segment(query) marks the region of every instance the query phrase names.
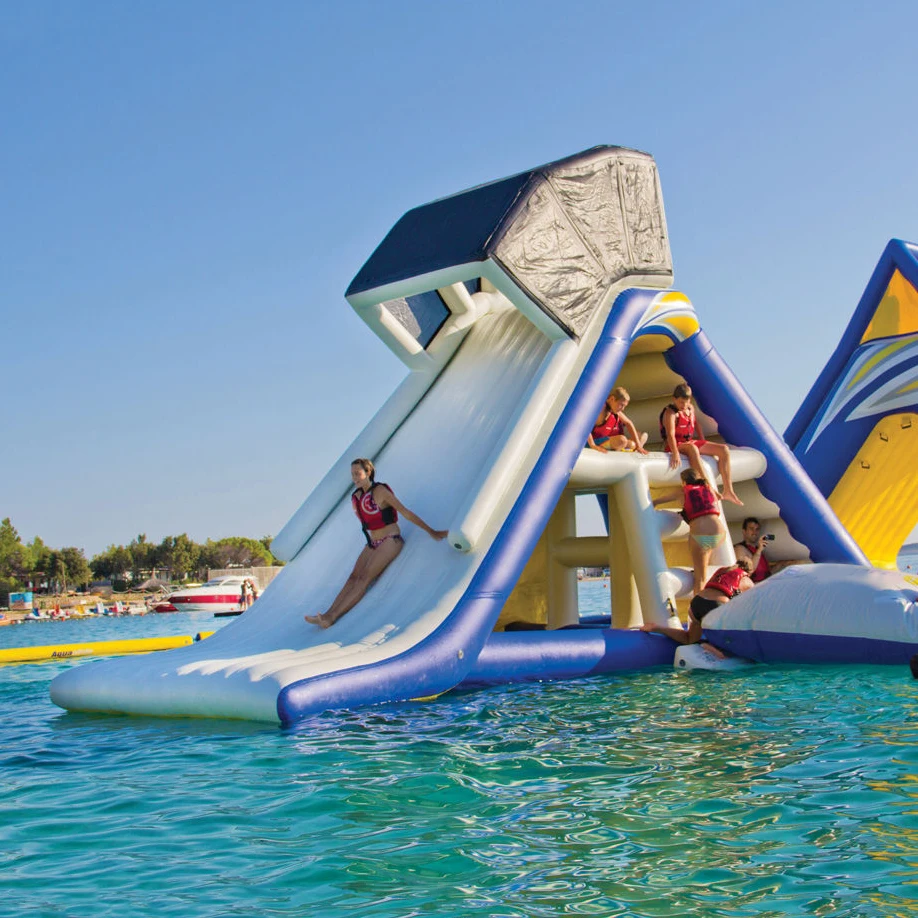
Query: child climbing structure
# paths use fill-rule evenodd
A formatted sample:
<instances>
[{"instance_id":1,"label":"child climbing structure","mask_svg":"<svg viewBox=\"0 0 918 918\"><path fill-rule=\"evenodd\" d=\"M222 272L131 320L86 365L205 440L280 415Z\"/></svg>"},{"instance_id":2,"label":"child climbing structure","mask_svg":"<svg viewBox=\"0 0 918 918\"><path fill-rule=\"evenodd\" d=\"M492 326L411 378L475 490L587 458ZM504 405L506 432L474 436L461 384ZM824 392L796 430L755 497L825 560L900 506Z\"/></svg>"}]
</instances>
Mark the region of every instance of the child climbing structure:
<instances>
[{"instance_id":1,"label":"child climbing structure","mask_svg":"<svg viewBox=\"0 0 918 918\"><path fill-rule=\"evenodd\" d=\"M648 456L583 450L600 406L616 382L632 392L629 416L653 436L674 380L688 381L712 431L732 446L734 479L745 506L726 510L734 539L743 514L754 513L777 535L772 557L865 567L866 559L779 435L771 428L710 344L687 297L673 290L671 260L657 169L649 154L617 147L598 148L418 207L401 218L351 282L346 298L365 322L406 365L409 374L276 537L272 551L289 562L252 609L200 645L125 664L117 659L72 669L54 679L51 699L67 709L184 716L235 717L292 724L317 711L434 696L458 686L526 679L553 679L672 663L674 646L665 638L624 629L641 621L664 623L672 618L689 582L682 524L672 511L652 509L655 490L679 484L657 442ZM350 462L358 456L371 457L404 502L425 519L450 526L445 544L408 532L403 550L359 604L326 631L304 623L303 616L328 607L364 543L350 506ZM577 628L576 566L608 562L612 571L611 628ZM574 528L574 498L583 493L599 494L608 503L609 536L580 538ZM733 557L728 541L711 563Z\"/></svg>"}]
</instances>

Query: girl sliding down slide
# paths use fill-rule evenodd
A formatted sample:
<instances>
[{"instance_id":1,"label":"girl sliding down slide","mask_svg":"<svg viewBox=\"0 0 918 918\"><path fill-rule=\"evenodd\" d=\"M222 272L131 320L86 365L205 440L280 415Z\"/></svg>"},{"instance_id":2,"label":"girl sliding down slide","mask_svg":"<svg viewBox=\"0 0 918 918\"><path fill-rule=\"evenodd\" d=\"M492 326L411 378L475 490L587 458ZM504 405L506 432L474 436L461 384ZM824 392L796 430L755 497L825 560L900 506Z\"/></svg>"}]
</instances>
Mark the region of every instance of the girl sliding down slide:
<instances>
[{"instance_id":1,"label":"girl sliding down slide","mask_svg":"<svg viewBox=\"0 0 918 918\"><path fill-rule=\"evenodd\" d=\"M435 540L443 540L448 534L448 530L435 530L402 504L386 484L375 482L375 467L369 459L355 459L351 465L351 476L356 488L351 497L352 505L361 523L367 542L344 586L329 608L324 613L304 616L305 620L322 628L328 628L357 604L371 585L400 553L404 544L397 521L399 513L424 530Z\"/></svg>"}]
</instances>

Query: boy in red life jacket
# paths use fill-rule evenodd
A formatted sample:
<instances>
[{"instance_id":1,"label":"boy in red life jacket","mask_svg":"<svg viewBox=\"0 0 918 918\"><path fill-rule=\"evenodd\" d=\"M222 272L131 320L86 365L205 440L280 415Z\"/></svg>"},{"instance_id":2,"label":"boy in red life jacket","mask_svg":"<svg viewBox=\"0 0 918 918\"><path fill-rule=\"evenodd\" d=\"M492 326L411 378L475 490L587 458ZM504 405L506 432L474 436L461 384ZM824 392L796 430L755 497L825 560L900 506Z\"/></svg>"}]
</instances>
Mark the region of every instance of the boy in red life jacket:
<instances>
[{"instance_id":1,"label":"boy in red life jacket","mask_svg":"<svg viewBox=\"0 0 918 918\"><path fill-rule=\"evenodd\" d=\"M692 599L689 610L687 629L651 624L641 626L641 631L661 633L682 644L700 643L702 632L702 620L709 612L755 585L749 577L750 565L746 559L740 559L732 566L719 568L707 583L702 591Z\"/></svg>"},{"instance_id":2,"label":"boy in red life jacket","mask_svg":"<svg viewBox=\"0 0 918 918\"><path fill-rule=\"evenodd\" d=\"M623 413L630 401L630 396L624 388L619 386L613 389L606 400L603 410L599 414L587 441L587 447L601 452L625 450L633 450L643 455L647 455L644 445L648 437L647 433L638 433L632 421Z\"/></svg>"},{"instance_id":3,"label":"boy in red life jacket","mask_svg":"<svg viewBox=\"0 0 918 918\"><path fill-rule=\"evenodd\" d=\"M684 455L693 469L704 476L701 455L710 455L716 459L723 484L722 499L743 505L733 488L729 447L723 443L713 443L705 440L691 401L692 391L688 384L682 383L674 388L673 402L665 407L660 415L660 431L665 451L670 453L670 468L674 470L680 466L680 455Z\"/></svg>"},{"instance_id":4,"label":"boy in red life jacket","mask_svg":"<svg viewBox=\"0 0 918 918\"><path fill-rule=\"evenodd\" d=\"M689 546L693 564L693 591L696 595L701 592L712 552L725 540L727 533L721 519L718 494L710 485L707 480L690 467L681 473L683 484L682 489L662 495L653 500L653 507L682 498L683 503L682 516L689 525Z\"/></svg>"}]
</instances>

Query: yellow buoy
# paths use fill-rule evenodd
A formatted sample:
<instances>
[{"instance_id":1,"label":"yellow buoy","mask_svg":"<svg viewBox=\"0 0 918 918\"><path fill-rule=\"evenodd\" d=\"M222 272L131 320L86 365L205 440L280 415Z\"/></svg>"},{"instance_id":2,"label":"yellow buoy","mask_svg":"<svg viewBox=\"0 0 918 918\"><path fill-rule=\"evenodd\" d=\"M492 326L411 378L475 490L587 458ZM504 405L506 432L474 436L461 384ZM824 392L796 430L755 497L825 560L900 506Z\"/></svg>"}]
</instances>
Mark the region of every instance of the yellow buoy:
<instances>
[{"instance_id":1,"label":"yellow buoy","mask_svg":"<svg viewBox=\"0 0 918 918\"><path fill-rule=\"evenodd\" d=\"M172 649L193 644L195 638L183 636L146 638L127 640L103 641L91 643L38 646L4 649L0 651L0 663L17 663L61 659L68 659L78 657L130 654Z\"/></svg>"}]
</instances>

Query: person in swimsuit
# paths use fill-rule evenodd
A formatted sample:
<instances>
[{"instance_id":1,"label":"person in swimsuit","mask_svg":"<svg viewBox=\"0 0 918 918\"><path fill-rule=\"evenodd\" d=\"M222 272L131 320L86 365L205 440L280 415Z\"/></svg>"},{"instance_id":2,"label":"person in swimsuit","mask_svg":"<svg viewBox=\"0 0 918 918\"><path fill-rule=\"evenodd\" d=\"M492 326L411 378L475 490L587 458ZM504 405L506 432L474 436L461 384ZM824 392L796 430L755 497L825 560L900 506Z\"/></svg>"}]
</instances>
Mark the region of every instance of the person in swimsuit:
<instances>
[{"instance_id":1,"label":"person in swimsuit","mask_svg":"<svg viewBox=\"0 0 918 918\"><path fill-rule=\"evenodd\" d=\"M665 451L670 453L670 469L679 468L680 455L684 455L692 468L703 477L704 473L700 455L710 455L716 459L723 483L723 493L721 498L739 505L743 505L733 488L729 447L724 443L713 443L705 440L691 401L692 391L687 384L683 383L675 387L672 403L666 406L660 414L660 429Z\"/></svg>"},{"instance_id":2,"label":"person in swimsuit","mask_svg":"<svg viewBox=\"0 0 918 918\"><path fill-rule=\"evenodd\" d=\"M702 621L709 612L755 585L749 577L751 570L748 560L740 559L733 566L719 568L707 583L702 591L692 599L689 610L687 629L654 624L642 625L640 631L661 633L682 644L692 644L700 642L702 634Z\"/></svg>"},{"instance_id":3,"label":"person in swimsuit","mask_svg":"<svg viewBox=\"0 0 918 918\"><path fill-rule=\"evenodd\" d=\"M702 590L707 568L712 552L725 540L727 533L722 522L719 505L719 496L704 477L699 475L694 469L690 468L683 471L681 475L683 486L681 490L670 492L653 500L653 507L682 498L683 505L681 514L689 525L689 545L693 563L693 593L697 594Z\"/></svg>"},{"instance_id":4,"label":"person in swimsuit","mask_svg":"<svg viewBox=\"0 0 918 918\"><path fill-rule=\"evenodd\" d=\"M647 454L644 445L648 437L647 432L639 435L632 421L623 413L630 401L630 396L624 388L619 386L612 390L605 403L587 440L587 447L601 452L625 450L633 450L643 455Z\"/></svg>"},{"instance_id":5,"label":"person in swimsuit","mask_svg":"<svg viewBox=\"0 0 918 918\"><path fill-rule=\"evenodd\" d=\"M353 507L361 523L367 542L344 586L325 613L304 616L305 620L322 628L328 628L349 611L362 599L367 590L399 554L404 544L397 521L399 513L438 541L446 538L449 530L435 530L401 503L387 484L375 482L375 468L370 460L360 458L351 463L351 475L355 488L351 498Z\"/></svg>"}]
</instances>

